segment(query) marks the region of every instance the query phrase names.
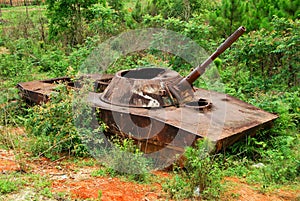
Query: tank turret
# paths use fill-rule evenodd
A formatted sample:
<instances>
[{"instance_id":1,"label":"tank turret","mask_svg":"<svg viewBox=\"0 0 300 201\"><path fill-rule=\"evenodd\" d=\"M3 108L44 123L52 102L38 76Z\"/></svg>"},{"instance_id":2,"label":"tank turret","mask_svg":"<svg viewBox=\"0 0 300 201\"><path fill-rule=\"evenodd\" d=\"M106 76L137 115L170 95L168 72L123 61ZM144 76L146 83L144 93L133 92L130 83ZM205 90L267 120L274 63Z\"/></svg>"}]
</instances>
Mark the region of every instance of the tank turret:
<instances>
[{"instance_id":1,"label":"tank turret","mask_svg":"<svg viewBox=\"0 0 300 201\"><path fill-rule=\"evenodd\" d=\"M125 70L118 72L112 80L110 84L106 89L101 97L101 100L114 105L130 107L155 108L179 105L192 101L194 96L194 91L192 87L193 82L203 74L212 61L216 58L234 43L246 30L244 27L239 27L234 33L221 44L213 54L199 66L194 69L187 77L183 78L176 72L169 69L157 68L141 68L129 70Z\"/></svg>"}]
</instances>

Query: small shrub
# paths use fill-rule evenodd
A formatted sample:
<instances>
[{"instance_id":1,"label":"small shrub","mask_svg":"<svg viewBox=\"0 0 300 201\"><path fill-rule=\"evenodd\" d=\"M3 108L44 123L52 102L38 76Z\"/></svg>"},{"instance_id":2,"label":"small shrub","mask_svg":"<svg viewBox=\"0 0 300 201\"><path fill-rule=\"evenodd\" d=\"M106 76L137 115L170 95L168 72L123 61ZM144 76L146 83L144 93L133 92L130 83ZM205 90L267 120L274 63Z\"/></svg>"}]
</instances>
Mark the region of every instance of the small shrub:
<instances>
[{"instance_id":1,"label":"small shrub","mask_svg":"<svg viewBox=\"0 0 300 201\"><path fill-rule=\"evenodd\" d=\"M221 187L222 173L218 163L215 159L215 155L210 155L206 147L210 145L207 140L203 140L198 142L196 148L188 147L185 153L186 160L184 165L184 169L179 169L178 172L176 170L174 178L169 181L164 187L165 191L169 193L172 199L180 200L190 198L198 198L211 200L219 198L220 193L222 188Z\"/></svg>"},{"instance_id":2,"label":"small shrub","mask_svg":"<svg viewBox=\"0 0 300 201\"><path fill-rule=\"evenodd\" d=\"M191 198L194 197L191 183L187 179L187 175L183 172L179 173L181 174L175 173L175 174L173 177L173 178L163 185L163 189L170 195L172 199L178 200L182 200L187 198Z\"/></svg>"},{"instance_id":3,"label":"small shrub","mask_svg":"<svg viewBox=\"0 0 300 201\"><path fill-rule=\"evenodd\" d=\"M81 139L75 126L73 121L72 98L73 94L63 84L57 89L59 91L51 95L51 102L46 103L41 106L35 106L28 109L28 114L26 118L25 126L28 133L32 136L30 150L34 156L38 156L43 155L49 158L55 158L57 154L66 152L73 155L82 156L89 155L84 145L81 141Z\"/></svg>"},{"instance_id":4,"label":"small shrub","mask_svg":"<svg viewBox=\"0 0 300 201\"><path fill-rule=\"evenodd\" d=\"M109 169L99 169L97 170L92 172L91 175L91 176L95 177L99 177L106 176L109 174Z\"/></svg>"},{"instance_id":5,"label":"small shrub","mask_svg":"<svg viewBox=\"0 0 300 201\"><path fill-rule=\"evenodd\" d=\"M132 180L142 182L147 180L151 166L150 160L146 158L140 150L134 144L133 140L127 139L122 140L116 139L114 141L114 145L111 149L106 152L105 157L105 164L112 172L122 176L123 175Z\"/></svg>"}]
</instances>

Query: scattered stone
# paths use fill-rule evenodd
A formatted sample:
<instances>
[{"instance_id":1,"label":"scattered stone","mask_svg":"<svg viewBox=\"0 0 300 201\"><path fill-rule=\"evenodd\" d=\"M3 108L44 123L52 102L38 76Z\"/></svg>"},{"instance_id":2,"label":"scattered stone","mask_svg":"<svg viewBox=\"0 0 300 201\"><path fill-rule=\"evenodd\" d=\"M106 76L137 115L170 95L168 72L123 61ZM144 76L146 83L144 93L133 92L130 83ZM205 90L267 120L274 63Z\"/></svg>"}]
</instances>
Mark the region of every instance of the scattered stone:
<instances>
[{"instance_id":1,"label":"scattered stone","mask_svg":"<svg viewBox=\"0 0 300 201\"><path fill-rule=\"evenodd\" d=\"M262 163L258 163L251 166L255 168L261 168L266 166Z\"/></svg>"},{"instance_id":2,"label":"scattered stone","mask_svg":"<svg viewBox=\"0 0 300 201\"><path fill-rule=\"evenodd\" d=\"M198 187L197 186L194 190L194 195L195 197L199 197L200 195L200 188Z\"/></svg>"}]
</instances>

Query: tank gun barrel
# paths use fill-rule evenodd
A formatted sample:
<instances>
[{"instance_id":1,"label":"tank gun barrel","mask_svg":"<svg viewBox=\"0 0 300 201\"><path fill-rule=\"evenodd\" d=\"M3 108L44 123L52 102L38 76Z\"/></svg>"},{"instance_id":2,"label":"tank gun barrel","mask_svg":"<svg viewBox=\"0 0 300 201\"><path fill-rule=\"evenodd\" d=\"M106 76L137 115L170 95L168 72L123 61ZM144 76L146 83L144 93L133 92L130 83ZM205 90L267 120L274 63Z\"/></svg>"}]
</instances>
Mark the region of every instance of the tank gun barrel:
<instances>
[{"instance_id":1,"label":"tank gun barrel","mask_svg":"<svg viewBox=\"0 0 300 201\"><path fill-rule=\"evenodd\" d=\"M179 83L179 87L181 85L185 85L186 81L187 82L191 85L192 85L194 81L200 77L205 71L208 66L212 63L212 61L225 51L228 48L246 31L246 28L242 26L241 26L230 36L221 44L213 54L200 65L193 70L190 74Z\"/></svg>"}]
</instances>

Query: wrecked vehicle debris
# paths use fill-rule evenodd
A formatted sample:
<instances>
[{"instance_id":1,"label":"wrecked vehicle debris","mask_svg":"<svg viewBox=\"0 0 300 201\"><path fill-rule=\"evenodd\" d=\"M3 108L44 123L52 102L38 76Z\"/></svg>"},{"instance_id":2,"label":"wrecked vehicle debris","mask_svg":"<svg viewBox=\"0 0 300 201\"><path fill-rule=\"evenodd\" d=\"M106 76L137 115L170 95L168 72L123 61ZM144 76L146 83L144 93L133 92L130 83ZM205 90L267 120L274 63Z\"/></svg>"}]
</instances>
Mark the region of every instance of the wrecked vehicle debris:
<instances>
[{"instance_id":1,"label":"wrecked vehicle debris","mask_svg":"<svg viewBox=\"0 0 300 201\"><path fill-rule=\"evenodd\" d=\"M226 94L193 87L192 84L201 76L212 61L225 50L245 32L245 28L241 27L232 34L206 61L184 78L173 70L161 68L142 68L119 71L114 76L108 75L86 75L94 81L96 92L89 92L87 100L93 108L99 109L98 117L109 127L108 135L116 135L133 139L144 153L155 160L157 166L164 167L172 164L177 156L183 154L186 147L194 145L198 139L208 138L214 145L214 151L219 152L245 136L254 136L257 130L270 126L277 116L260 109ZM39 104L48 101L50 94L55 88L55 83L63 81L70 87L78 86L70 78L65 77L48 80L19 83L18 86L22 95L26 100Z\"/></svg>"}]
</instances>

